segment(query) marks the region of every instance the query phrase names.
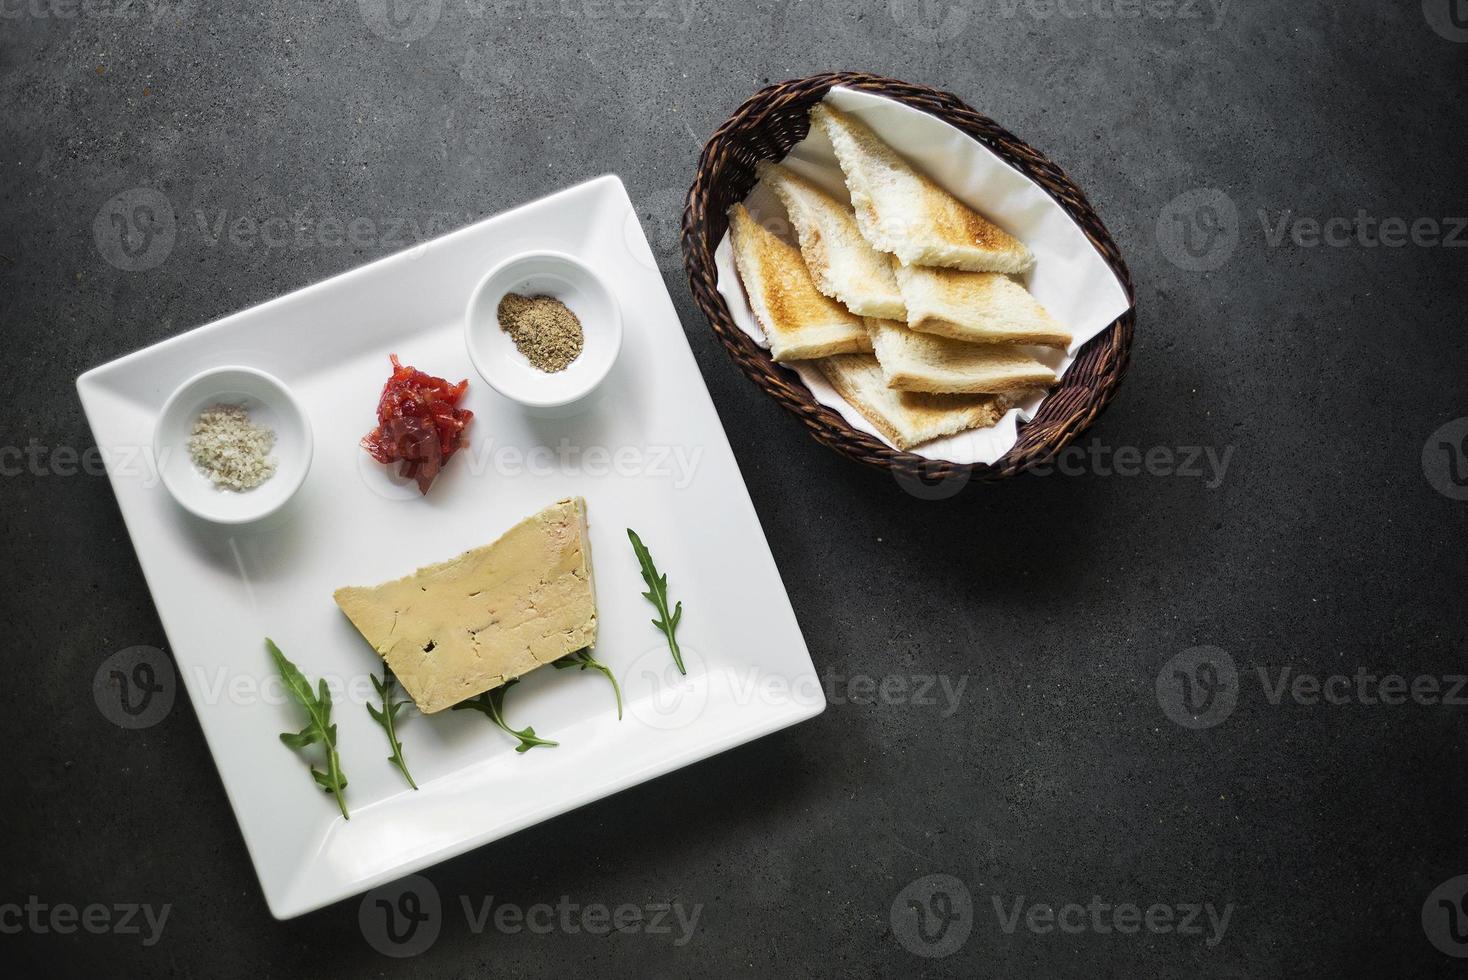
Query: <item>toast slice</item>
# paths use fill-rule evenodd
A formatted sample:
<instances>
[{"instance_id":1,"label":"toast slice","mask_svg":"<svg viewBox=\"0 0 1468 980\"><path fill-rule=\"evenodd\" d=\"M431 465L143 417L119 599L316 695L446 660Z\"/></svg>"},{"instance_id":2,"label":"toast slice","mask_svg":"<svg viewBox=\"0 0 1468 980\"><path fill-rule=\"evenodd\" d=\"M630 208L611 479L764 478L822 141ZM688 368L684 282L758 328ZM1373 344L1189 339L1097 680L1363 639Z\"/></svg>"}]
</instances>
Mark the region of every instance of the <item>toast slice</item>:
<instances>
[{"instance_id":1,"label":"toast slice","mask_svg":"<svg viewBox=\"0 0 1468 980\"><path fill-rule=\"evenodd\" d=\"M883 370L872 355L839 355L818 361L817 366L843 398L895 445L904 450L939 437L975 428L987 428L998 423L1010 406L1005 396L934 394L900 391L887 387Z\"/></svg>"},{"instance_id":2,"label":"toast slice","mask_svg":"<svg viewBox=\"0 0 1468 980\"><path fill-rule=\"evenodd\" d=\"M818 290L798 250L755 221L743 204L736 204L730 211L730 227L735 263L750 305L770 344L771 355L776 362L810 359L842 353L870 352L870 337L861 320Z\"/></svg>"},{"instance_id":3,"label":"toast slice","mask_svg":"<svg viewBox=\"0 0 1468 980\"><path fill-rule=\"evenodd\" d=\"M829 136L846 181L861 231L876 249L897 255L903 264L929 265L975 271L1022 273L1033 265L1034 257L1025 245L945 191L927 176L919 173L863 123L822 103L811 109L811 120Z\"/></svg>"},{"instance_id":4,"label":"toast slice","mask_svg":"<svg viewBox=\"0 0 1468 980\"><path fill-rule=\"evenodd\" d=\"M809 181L783 166L765 161L757 167L758 177L772 188L784 204L799 239L800 249L818 289L843 303L854 315L906 319L906 309L893 272L891 256L875 251L863 236L851 209Z\"/></svg>"},{"instance_id":5,"label":"toast slice","mask_svg":"<svg viewBox=\"0 0 1468 980\"><path fill-rule=\"evenodd\" d=\"M1066 349L1071 342L1073 334L1060 323L1021 285L999 273L971 272L915 266L899 266L895 273L908 310L907 323L913 330L980 344L1025 344Z\"/></svg>"},{"instance_id":6,"label":"toast slice","mask_svg":"<svg viewBox=\"0 0 1468 980\"><path fill-rule=\"evenodd\" d=\"M875 352L889 387L900 390L939 393L1010 393L1050 386L1058 380L1052 369L1020 348L988 344L972 344L911 330L903 324L888 320L868 319Z\"/></svg>"}]
</instances>

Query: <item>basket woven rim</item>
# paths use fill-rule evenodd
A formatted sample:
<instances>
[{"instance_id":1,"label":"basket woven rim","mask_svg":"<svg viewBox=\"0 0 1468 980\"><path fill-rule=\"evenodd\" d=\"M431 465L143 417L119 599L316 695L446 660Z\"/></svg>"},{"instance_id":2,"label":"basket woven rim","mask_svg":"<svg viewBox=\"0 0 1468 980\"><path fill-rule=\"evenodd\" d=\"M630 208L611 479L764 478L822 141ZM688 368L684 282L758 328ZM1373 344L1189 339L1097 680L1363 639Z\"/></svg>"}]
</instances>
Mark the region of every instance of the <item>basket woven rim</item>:
<instances>
[{"instance_id":1,"label":"basket woven rim","mask_svg":"<svg viewBox=\"0 0 1468 980\"><path fill-rule=\"evenodd\" d=\"M807 76L768 85L742 103L705 144L688 194L682 222L681 249L692 295L724 347L746 375L801 421L818 441L862 463L925 479L967 478L986 480L1004 478L1052 458L1099 417L1114 395L1127 369L1135 319L1135 295L1130 272L1111 235L1080 188L1047 157L951 93L866 72L841 71ZM733 322L728 306L718 293L714 251L728 224L723 208L710 207L717 192L727 189L729 202L743 199L754 184L752 159L780 159L788 149L765 128L783 121L788 124L837 85L891 98L947 122L982 144L1046 192L1075 222L1115 274L1127 295L1128 309L1079 350L1060 384L1050 392L1031 423L1021 423L1016 444L993 464L936 460L895 448L847 423L837 411L818 403L793 370L777 363Z\"/></svg>"}]
</instances>

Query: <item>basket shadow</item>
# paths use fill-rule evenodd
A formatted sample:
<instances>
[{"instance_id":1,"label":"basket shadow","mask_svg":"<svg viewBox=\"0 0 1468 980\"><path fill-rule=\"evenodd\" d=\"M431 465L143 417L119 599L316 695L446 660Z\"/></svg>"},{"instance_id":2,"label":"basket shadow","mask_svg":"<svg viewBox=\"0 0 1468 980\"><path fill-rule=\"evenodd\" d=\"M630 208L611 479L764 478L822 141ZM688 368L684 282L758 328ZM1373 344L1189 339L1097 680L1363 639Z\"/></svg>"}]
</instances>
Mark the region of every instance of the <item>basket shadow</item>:
<instances>
[{"instance_id":1,"label":"basket shadow","mask_svg":"<svg viewBox=\"0 0 1468 980\"><path fill-rule=\"evenodd\" d=\"M877 506L897 510L892 516L909 536L909 546L928 561L936 573L969 596L990 601L1002 595L1006 602L1032 598L1037 605L1053 604L1056 591L1083 577L1098 555L1098 526L1106 506L1095 491L1093 475L1038 477L1023 474L991 484L965 486L959 494L947 501L913 500L909 491L892 479L876 482L894 484L895 493L882 487Z\"/></svg>"},{"instance_id":2,"label":"basket shadow","mask_svg":"<svg viewBox=\"0 0 1468 980\"><path fill-rule=\"evenodd\" d=\"M1159 546L1148 548L1148 568L1157 573L1192 561L1198 542L1206 540L1214 515L1214 498L1187 481L1124 477L1095 472L1023 474L989 483L969 482L962 475L936 484L920 484L888 471L854 465L810 441L798 464L811 484L831 488L827 498L841 500L841 522L849 531L828 542L810 542L798 529L813 516L796 512L804 506L793 502L775 505L782 513L770 515L770 502L781 498L774 488L751 487L781 569L807 567L868 567L876 570L865 590L858 581L845 583L858 594L866 592L878 605L961 601L972 610L1002 608L1006 614L1034 611L1052 614L1103 579L1129 547L1145 539ZM1137 535L1135 527L1149 516L1153 527Z\"/></svg>"}]
</instances>

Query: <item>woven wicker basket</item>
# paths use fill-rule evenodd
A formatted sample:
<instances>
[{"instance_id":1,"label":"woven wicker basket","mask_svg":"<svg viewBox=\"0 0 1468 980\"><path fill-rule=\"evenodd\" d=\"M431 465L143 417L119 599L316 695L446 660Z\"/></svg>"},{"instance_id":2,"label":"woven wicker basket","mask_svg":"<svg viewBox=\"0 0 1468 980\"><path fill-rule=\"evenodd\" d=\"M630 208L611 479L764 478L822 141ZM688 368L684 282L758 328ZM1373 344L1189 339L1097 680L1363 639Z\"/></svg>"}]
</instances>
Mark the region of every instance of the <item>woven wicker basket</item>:
<instances>
[{"instance_id":1,"label":"woven wicker basket","mask_svg":"<svg viewBox=\"0 0 1468 980\"><path fill-rule=\"evenodd\" d=\"M889 447L875 437L852 428L838 413L818 403L794 372L779 365L733 323L729 309L718 291L714 252L727 227L726 209L745 198L755 183L754 165L761 159L780 159L808 133L808 109L837 84L889 97L940 118L978 140L1047 191L1071 215L1118 276L1131 302L1135 302L1130 274L1112 238L1081 191L1054 162L948 92L869 74L838 71L792 80L766 87L743 104L713 135L703 150L682 220L681 245L692 294L731 356L747 375L804 423L817 440L845 455L904 477L928 480L1002 479L1050 458L1085 430L1105 409L1126 371L1135 315L1130 310L1083 347L1059 386L1046 398L1033 422L1021 425L1017 444L995 464L962 464L933 460Z\"/></svg>"}]
</instances>

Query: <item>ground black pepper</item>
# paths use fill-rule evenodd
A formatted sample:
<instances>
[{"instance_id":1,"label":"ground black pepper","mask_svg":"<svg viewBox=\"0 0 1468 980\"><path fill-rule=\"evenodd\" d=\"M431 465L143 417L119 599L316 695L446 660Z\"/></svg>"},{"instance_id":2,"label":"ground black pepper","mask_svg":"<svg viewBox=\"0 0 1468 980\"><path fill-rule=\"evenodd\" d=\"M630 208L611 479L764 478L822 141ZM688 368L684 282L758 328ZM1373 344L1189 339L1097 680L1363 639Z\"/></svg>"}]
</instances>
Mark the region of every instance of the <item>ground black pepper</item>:
<instances>
[{"instance_id":1,"label":"ground black pepper","mask_svg":"<svg viewBox=\"0 0 1468 980\"><path fill-rule=\"evenodd\" d=\"M497 312L501 327L510 335L518 350L538 369L547 373L559 372L571 364L582 352L584 340L582 327L575 313L554 297L543 295L529 296L509 292L500 301Z\"/></svg>"}]
</instances>

